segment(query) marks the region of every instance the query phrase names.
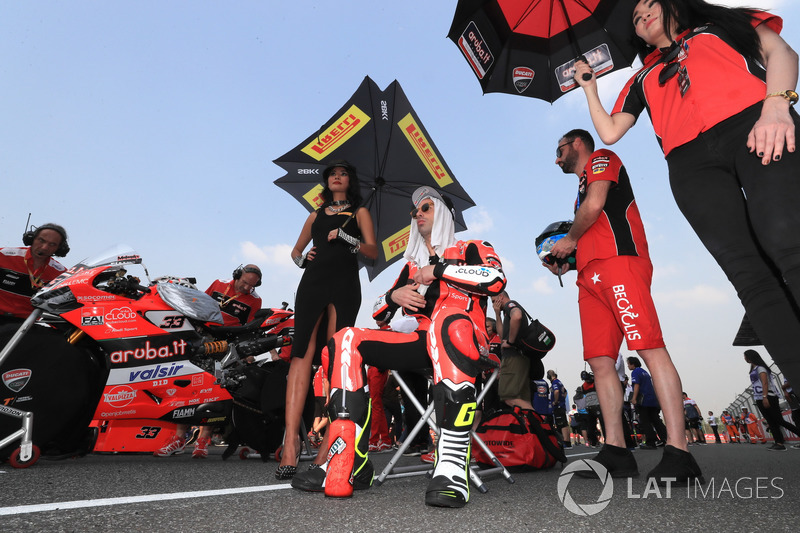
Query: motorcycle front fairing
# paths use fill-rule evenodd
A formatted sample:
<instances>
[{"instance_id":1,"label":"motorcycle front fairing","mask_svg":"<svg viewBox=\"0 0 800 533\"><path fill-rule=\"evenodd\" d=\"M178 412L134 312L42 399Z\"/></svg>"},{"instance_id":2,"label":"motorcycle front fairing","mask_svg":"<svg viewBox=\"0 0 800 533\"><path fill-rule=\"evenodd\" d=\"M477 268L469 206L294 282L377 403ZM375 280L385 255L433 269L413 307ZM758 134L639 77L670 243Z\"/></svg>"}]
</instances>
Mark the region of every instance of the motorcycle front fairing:
<instances>
[{"instance_id":1,"label":"motorcycle front fairing","mask_svg":"<svg viewBox=\"0 0 800 533\"><path fill-rule=\"evenodd\" d=\"M215 377L189 361L205 340L195 325L206 322L223 322L219 306L212 298L199 290L172 283L159 283L143 290L121 291L114 284L125 279L126 267L141 264L141 258L131 247L119 246L82 262L65 272L36 295L34 305L61 318L88 336L103 355L108 373L104 389L94 415L96 420L155 419L178 423L198 424L223 419L230 408L231 395L215 383ZM90 343L86 338L81 343Z\"/></svg>"}]
</instances>

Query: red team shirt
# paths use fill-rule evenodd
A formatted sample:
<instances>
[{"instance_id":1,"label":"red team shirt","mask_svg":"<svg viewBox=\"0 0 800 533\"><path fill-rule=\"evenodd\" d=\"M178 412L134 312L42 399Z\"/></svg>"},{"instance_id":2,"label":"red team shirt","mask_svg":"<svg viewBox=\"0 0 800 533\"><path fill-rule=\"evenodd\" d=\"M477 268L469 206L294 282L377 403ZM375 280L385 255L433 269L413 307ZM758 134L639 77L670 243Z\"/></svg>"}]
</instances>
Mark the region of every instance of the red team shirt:
<instances>
[{"instance_id":1,"label":"red team shirt","mask_svg":"<svg viewBox=\"0 0 800 533\"><path fill-rule=\"evenodd\" d=\"M38 290L67 269L52 257L43 268L33 271L33 260L29 247L6 247L0 249L0 315L11 316L24 319L34 310L29 300Z\"/></svg>"},{"instance_id":2,"label":"red team shirt","mask_svg":"<svg viewBox=\"0 0 800 533\"><path fill-rule=\"evenodd\" d=\"M766 93L766 72L761 65L740 55L730 44L726 34L719 28L711 25L684 31L676 40L683 48L677 59L681 66L679 74L660 87L658 78L663 66L661 50L656 50L646 57L642 69L628 81L619 96L611 114L626 112L638 117L645 108L649 113L655 133L666 156L671 150L688 142L726 119L763 100ZM776 33L780 33L783 23L780 17L759 11L754 13L752 23L754 27L764 23Z\"/></svg>"},{"instance_id":3,"label":"red team shirt","mask_svg":"<svg viewBox=\"0 0 800 533\"><path fill-rule=\"evenodd\" d=\"M639 256L649 260L648 247L643 226L627 173L619 157L613 151L601 149L592 153L579 182L579 191L575 206L575 212L585 198L589 184L598 181L606 180L613 183L608 195L603 211L598 219L580 238L580 244L577 248L576 255L577 268L580 272L590 261L624 255Z\"/></svg>"},{"instance_id":4,"label":"red team shirt","mask_svg":"<svg viewBox=\"0 0 800 533\"><path fill-rule=\"evenodd\" d=\"M235 280L216 280L205 292L220 303L220 307L223 317L225 326L237 326L246 324L254 318L255 312L261 309L262 301L255 291L250 294L237 294L236 290L234 286Z\"/></svg>"},{"instance_id":5,"label":"red team shirt","mask_svg":"<svg viewBox=\"0 0 800 533\"><path fill-rule=\"evenodd\" d=\"M580 317L585 359L602 356L615 358L624 337L630 350L658 348L664 345L656 311L650 293L652 270L644 229L627 173L618 156L610 150L602 149L592 153L580 178L576 212L585 199L589 185L596 181L606 180L612 182L601 215L579 239L576 255L578 275Z\"/></svg>"}]
</instances>

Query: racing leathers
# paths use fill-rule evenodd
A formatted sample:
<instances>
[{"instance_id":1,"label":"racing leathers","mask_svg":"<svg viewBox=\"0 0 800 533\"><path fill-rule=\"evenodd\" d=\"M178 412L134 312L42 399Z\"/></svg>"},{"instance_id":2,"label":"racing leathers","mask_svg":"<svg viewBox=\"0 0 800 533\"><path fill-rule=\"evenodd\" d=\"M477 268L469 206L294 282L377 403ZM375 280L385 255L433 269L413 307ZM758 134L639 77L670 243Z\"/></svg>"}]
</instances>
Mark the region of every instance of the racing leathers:
<instances>
[{"instance_id":1,"label":"racing leathers","mask_svg":"<svg viewBox=\"0 0 800 533\"><path fill-rule=\"evenodd\" d=\"M397 331L345 328L336 333L328 344L327 351L333 358L329 365L323 354L323 365L327 365L331 388L330 416L335 417L342 405L342 389L346 390L346 406L357 427L354 478L371 468L367 461L370 409L364 364L401 371L433 368L433 395L436 416L441 432L437 445L437 458L434 473L426 493L426 504L461 508L469 499L468 469L471 427L476 409L474 384L476 376L484 369L498 366L497 357L490 353L485 326L487 297L503 292L506 282L499 258L490 244L484 241L459 241L444 250L443 257L431 256L435 279L425 290L425 306L415 312L404 308L404 314L418 320L416 330L406 333ZM389 322L399 307L391 298L393 291L413 282L414 275L421 266L410 261L404 267L392 288L376 302L373 316L377 321Z\"/></svg>"}]
</instances>

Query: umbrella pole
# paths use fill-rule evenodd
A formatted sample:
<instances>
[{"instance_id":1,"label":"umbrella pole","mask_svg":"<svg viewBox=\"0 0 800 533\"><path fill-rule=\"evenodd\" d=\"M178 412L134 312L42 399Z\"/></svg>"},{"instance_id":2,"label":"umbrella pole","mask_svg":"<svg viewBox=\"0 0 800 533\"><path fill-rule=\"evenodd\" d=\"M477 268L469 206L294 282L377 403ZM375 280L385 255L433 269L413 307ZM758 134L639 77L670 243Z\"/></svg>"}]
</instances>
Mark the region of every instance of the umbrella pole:
<instances>
[{"instance_id":1,"label":"umbrella pole","mask_svg":"<svg viewBox=\"0 0 800 533\"><path fill-rule=\"evenodd\" d=\"M560 4L567 23L567 29L568 37L573 46L576 57L576 60L580 60L589 64L585 57L582 53L578 45L577 38L573 31L571 22L565 5L563 0L558 0L559 4ZM589 81L592 77L592 75L586 72L582 77L584 81Z\"/></svg>"},{"instance_id":2,"label":"umbrella pole","mask_svg":"<svg viewBox=\"0 0 800 533\"><path fill-rule=\"evenodd\" d=\"M363 207L369 208L378 188L384 185L384 180L381 178L376 178L376 185L373 186L371 191L368 197L363 203ZM343 224L341 227L343 230L351 220L356 217L357 209L353 211L353 212Z\"/></svg>"}]
</instances>

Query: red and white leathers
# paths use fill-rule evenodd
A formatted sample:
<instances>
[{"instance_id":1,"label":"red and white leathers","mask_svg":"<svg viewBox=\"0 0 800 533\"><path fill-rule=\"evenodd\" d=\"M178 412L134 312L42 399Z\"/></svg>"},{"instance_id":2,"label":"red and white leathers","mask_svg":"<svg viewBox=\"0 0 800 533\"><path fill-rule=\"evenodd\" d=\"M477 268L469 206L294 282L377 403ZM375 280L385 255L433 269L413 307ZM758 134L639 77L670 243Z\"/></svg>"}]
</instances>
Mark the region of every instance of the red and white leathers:
<instances>
[{"instance_id":1,"label":"red and white leathers","mask_svg":"<svg viewBox=\"0 0 800 533\"><path fill-rule=\"evenodd\" d=\"M342 388L347 391L346 405L357 426L357 453L354 476L366 465L366 438L361 439L361 433L369 434L369 409L364 364L399 371L423 369L432 364L437 421L442 433L438 443L437 464L425 500L435 506L437 498L451 498L466 503L469 493L467 474L470 441L469 433L476 407L474 389L475 378L485 368L498 365L496 357L490 353L485 327L487 297L503 292L506 282L499 258L488 242L472 240L458 242L446 249L441 257L430 257L436 280L426 288L426 306L415 313L405 309L403 313L418 320L418 328L410 333L354 328L345 328L336 333L328 345L328 352L333 355L333 364L328 366L328 375L331 382L331 416L335 415L342 402ZM411 282L419 266L408 261L393 287L376 302L373 318L387 323L399 306L390 299L393 291ZM346 383L341 383L344 371ZM329 364L323 356L323 365Z\"/></svg>"}]
</instances>

